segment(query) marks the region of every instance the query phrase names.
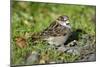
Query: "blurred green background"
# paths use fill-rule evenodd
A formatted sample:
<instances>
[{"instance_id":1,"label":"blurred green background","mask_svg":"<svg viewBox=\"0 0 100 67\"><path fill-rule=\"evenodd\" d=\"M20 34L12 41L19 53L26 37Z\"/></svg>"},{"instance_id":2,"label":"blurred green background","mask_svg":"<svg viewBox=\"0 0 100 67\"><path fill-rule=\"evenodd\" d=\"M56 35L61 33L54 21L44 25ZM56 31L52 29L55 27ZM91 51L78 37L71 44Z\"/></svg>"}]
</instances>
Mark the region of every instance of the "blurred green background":
<instances>
[{"instance_id":1,"label":"blurred green background","mask_svg":"<svg viewBox=\"0 0 100 67\"><path fill-rule=\"evenodd\" d=\"M12 15L11 18L12 18L11 21L11 31L12 29L11 35L12 33L11 38L12 36L11 41L11 56L12 54L11 59L12 64L24 64L25 59L25 55L26 56L28 52L31 52L35 50L40 50L41 52L41 56L43 55L44 57L43 52L45 55L45 51L47 50L49 59L55 60L57 61L58 59L63 57L64 58L64 62L74 62L78 57L79 56L74 56L67 54L63 54L60 56L59 57L59 52L55 51L57 50L51 50L53 49L49 50L47 49L48 45L46 44L40 43L34 46L32 44L29 40L27 43L28 44L27 48L24 48L22 49L16 46L15 39L16 37L21 36L19 37L23 37L27 36L24 34L28 33L33 32L35 33L40 32L44 29L48 27L50 23L60 16L63 15L67 15L69 18L72 28L73 32L74 31L78 29L80 29L84 31L88 34L90 35L94 35L95 37L96 30L95 23L96 25L95 17L96 13L95 15L96 8L95 6L83 5L78 5L64 4L60 4L46 3L32 2L28 2L14 1L12 2L11 15ZM81 35L83 33L82 31ZM43 58L42 60L44 60Z\"/></svg>"}]
</instances>

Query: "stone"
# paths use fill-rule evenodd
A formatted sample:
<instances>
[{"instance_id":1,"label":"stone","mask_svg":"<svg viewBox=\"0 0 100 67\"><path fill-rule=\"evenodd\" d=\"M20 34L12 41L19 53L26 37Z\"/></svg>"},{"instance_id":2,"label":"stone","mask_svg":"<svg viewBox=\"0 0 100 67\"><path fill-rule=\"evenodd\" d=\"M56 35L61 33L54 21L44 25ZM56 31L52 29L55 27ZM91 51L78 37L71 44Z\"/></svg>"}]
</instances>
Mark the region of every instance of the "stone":
<instances>
[{"instance_id":1,"label":"stone","mask_svg":"<svg viewBox=\"0 0 100 67\"><path fill-rule=\"evenodd\" d=\"M33 54L30 54L26 61L26 64L33 64L38 62L39 60L39 53L35 51L33 52L31 53Z\"/></svg>"}]
</instances>

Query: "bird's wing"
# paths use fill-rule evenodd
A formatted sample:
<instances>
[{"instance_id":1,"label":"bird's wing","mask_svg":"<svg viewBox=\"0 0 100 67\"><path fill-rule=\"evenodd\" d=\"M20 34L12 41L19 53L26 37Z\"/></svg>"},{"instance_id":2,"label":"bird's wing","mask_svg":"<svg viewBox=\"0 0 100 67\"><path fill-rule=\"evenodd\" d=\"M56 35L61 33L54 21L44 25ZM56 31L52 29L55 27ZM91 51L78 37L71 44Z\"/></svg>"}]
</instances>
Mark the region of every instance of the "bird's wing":
<instances>
[{"instance_id":1,"label":"bird's wing","mask_svg":"<svg viewBox=\"0 0 100 67\"><path fill-rule=\"evenodd\" d=\"M52 22L54 23L51 23L49 27L44 30L41 34L41 36L60 36L68 34L70 31L68 30L64 27L58 23L56 22Z\"/></svg>"}]
</instances>

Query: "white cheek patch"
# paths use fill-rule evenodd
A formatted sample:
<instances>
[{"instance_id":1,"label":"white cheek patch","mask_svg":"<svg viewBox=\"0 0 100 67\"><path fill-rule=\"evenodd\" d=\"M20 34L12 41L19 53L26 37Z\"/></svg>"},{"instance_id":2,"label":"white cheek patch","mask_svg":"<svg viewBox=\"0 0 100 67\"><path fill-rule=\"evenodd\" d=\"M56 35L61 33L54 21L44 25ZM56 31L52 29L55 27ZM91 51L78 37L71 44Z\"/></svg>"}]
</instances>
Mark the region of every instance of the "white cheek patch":
<instances>
[{"instance_id":1,"label":"white cheek patch","mask_svg":"<svg viewBox=\"0 0 100 67\"><path fill-rule=\"evenodd\" d=\"M63 26L66 26L66 23L62 23Z\"/></svg>"}]
</instances>

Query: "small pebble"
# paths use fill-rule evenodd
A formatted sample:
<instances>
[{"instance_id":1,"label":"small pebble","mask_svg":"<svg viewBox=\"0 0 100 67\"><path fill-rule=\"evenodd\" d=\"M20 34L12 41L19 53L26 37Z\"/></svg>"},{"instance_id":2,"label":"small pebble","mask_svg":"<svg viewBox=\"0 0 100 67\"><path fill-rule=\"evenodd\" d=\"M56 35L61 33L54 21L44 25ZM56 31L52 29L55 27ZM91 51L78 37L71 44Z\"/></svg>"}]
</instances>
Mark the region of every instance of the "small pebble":
<instances>
[{"instance_id":1,"label":"small pebble","mask_svg":"<svg viewBox=\"0 0 100 67\"><path fill-rule=\"evenodd\" d=\"M78 47L67 47L66 50L67 48L66 53L71 53L73 55L80 55L80 48Z\"/></svg>"},{"instance_id":2,"label":"small pebble","mask_svg":"<svg viewBox=\"0 0 100 67\"><path fill-rule=\"evenodd\" d=\"M27 57L26 64L33 64L38 62L39 60L39 53L35 51L33 52L32 53L28 58Z\"/></svg>"}]
</instances>

